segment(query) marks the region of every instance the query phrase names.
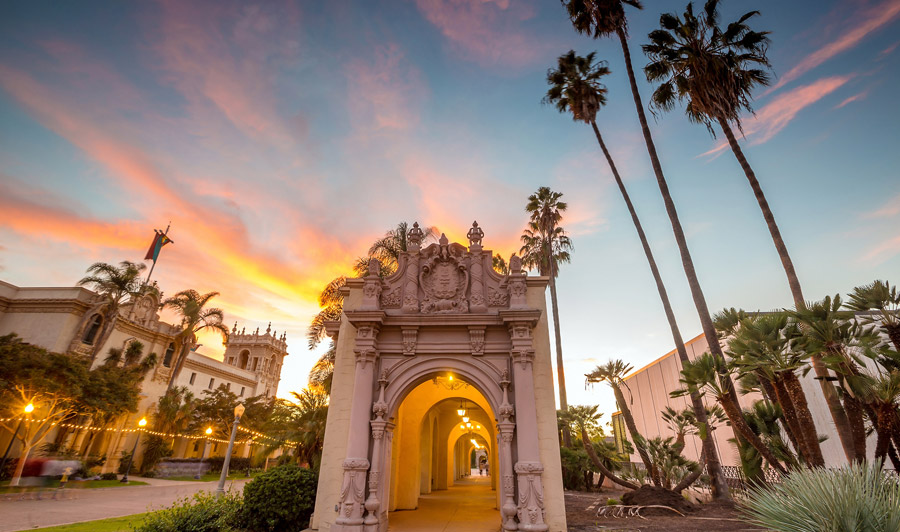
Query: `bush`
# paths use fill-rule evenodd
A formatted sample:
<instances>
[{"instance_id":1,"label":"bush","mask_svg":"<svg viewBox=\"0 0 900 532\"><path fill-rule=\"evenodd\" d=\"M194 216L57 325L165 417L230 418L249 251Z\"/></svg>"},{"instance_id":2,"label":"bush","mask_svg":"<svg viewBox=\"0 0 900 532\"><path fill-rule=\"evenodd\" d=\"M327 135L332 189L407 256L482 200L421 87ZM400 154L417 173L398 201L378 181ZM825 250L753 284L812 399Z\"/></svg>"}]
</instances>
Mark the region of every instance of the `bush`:
<instances>
[{"instance_id":1,"label":"bush","mask_svg":"<svg viewBox=\"0 0 900 532\"><path fill-rule=\"evenodd\" d=\"M116 480L118 479L117 474L112 472L107 472L109 473L104 473L100 475L100 480Z\"/></svg>"},{"instance_id":2,"label":"bush","mask_svg":"<svg viewBox=\"0 0 900 532\"><path fill-rule=\"evenodd\" d=\"M161 460L173 454L173 449L166 439L160 436L151 434L146 437L143 444L144 452L142 457L139 471L144 476L151 472Z\"/></svg>"},{"instance_id":3,"label":"bush","mask_svg":"<svg viewBox=\"0 0 900 532\"><path fill-rule=\"evenodd\" d=\"M606 503L607 506L616 506L621 504L621 503L618 499L614 498L609 498Z\"/></svg>"},{"instance_id":4,"label":"bush","mask_svg":"<svg viewBox=\"0 0 900 532\"><path fill-rule=\"evenodd\" d=\"M244 518L247 528L254 532L299 532L306 528L314 508L317 483L317 474L313 471L290 464L274 468L252 480L244 488Z\"/></svg>"},{"instance_id":5,"label":"bush","mask_svg":"<svg viewBox=\"0 0 900 532\"><path fill-rule=\"evenodd\" d=\"M242 502L239 494L227 493L219 499L213 493L199 493L190 498L182 499L169 508L149 513L140 525L134 531L139 532L229 532L242 530L241 513Z\"/></svg>"},{"instance_id":6,"label":"bush","mask_svg":"<svg viewBox=\"0 0 900 532\"><path fill-rule=\"evenodd\" d=\"M895 532L900 530L900 478L882 472L879 463L846 466L837 470L815 469L806 469L794 471L779 485L752 488L743 509L751 521L767 528L781 531L852 532L858 531L875 532Z\"/></svg>"}]
</instances>

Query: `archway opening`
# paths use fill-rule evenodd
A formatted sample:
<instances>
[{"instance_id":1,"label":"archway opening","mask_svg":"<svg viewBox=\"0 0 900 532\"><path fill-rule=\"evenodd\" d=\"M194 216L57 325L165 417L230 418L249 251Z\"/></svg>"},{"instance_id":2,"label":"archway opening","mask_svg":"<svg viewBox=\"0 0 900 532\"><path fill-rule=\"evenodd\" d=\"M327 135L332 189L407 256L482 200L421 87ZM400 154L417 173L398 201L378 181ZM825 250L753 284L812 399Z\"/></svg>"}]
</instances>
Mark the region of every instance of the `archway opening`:
<instances>
[{"instance_id":1,"label":"archway opening","mask_svg":"<svg viewBox=\"0 0 900 532\"><path fill-rule=\"evenodd\" d=\"M387 484L387 509L389 513L389 531L396 532L418 529L439 529L464 525L466 530L496 530L500 525L496 433L496 419L489 402L475 386L457 375L444 373L435 375L414 387L401 402L394 419ZM484 458L484 467L479 471L479 461L472 458Z\"/></svg>"}]
</instances>

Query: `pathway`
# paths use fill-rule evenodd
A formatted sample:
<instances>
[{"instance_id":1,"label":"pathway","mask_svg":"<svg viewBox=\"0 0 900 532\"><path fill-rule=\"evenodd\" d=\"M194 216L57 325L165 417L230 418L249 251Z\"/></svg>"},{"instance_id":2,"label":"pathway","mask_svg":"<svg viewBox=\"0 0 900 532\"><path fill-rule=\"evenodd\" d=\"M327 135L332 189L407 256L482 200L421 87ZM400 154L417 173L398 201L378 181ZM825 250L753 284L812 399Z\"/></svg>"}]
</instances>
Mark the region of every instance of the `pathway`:
<instances>
[{"instance_id":1,"label":"pathway","mask_svg":"<svg viewBox=\"0 0 900 532\"><path fill-rule=\"evenodd\" d=\"M495 508L497 495L490 488L490 478L478 476L455 482L454 486L446 490L434 491L430 494L420 496L418 509L410 511L397 511L389 513L389 525L388 532L497 532L500 527L500 513Z\"/></svg>"},{"instance_id":2,"label":"pathway","mask_svg":"<svg viewBox=\"0 0 900 532\"><path fill-rule=\"evenodd\" d=\"M108 488L63 490L62 497L56 500L45 498L41 500L10 500L0 501L0 532L9 532L113 517L117 517L141 513L165 507L180 499L202 491L215 491L218 482L169 481L160 479L147 479L132 476L132 480L146 481L152 485ZM241 489L247 480L232 481L226 482L226 490L234 484L234 489Z\"/></svg>"}]
</instances>

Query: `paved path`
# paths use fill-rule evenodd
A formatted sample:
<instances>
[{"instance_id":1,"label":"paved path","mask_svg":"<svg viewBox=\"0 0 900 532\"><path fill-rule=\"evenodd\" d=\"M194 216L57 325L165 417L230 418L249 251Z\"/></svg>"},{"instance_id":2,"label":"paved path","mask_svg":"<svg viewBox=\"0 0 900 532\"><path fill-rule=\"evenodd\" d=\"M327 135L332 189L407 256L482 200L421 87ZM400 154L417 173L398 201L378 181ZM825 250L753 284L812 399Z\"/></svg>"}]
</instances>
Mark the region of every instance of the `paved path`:
<instances>
[{"instance_id":1,"label":"paved path","mask_svg":"<svg viewBox=\"0 0 900 532\"><path fill-rule=\"evenodd\" d=\"M500 513L495 508L497 495L491 490L488 477L475 477L455 482L454 486L446 490L435 491L430 494L420 496L418 509L410 511L397 511L389 513L389 525L388 532L497 532L500 528Z\"/></svg>"},{"instance_id":2,"label":"paved path","mask_svg":"<svg viewBox=\"0 0 900 532\"><path fill-rule=\"evenodd\" d=\"M46 498L42 500L0 500L0 532L9 532L142 513L168 506L177 500L202 491L215 491L218 482L169 481L158 479L147 479L132 476L132 480L138 480L147 482L152 485L90 489L77 489L63 490L61 498L56 500ZM233 484L235 489L241 489L247 480L239 480L226 482L226 490Z\"/></svg>"}]
</instances>

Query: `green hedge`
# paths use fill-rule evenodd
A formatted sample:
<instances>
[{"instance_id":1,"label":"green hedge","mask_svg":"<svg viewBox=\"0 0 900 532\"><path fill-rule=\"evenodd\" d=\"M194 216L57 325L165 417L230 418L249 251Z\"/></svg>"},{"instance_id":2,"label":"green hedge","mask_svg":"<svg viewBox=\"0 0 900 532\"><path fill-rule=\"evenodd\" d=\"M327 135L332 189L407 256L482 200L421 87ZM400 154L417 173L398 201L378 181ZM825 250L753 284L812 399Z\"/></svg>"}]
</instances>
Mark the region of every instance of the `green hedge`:
<instances>
[{"instance_id":1,"label":"green hedge","mask_svg":"<svg viewBox=\"0 0 900 532\"><path fill-rule=\"evenodd\" d=\"M308 525L310 517L314 509L317 484L317 475L314 471L290 464L274 468L256 478L244 487L244 518L248 529L254 532L298 532L304 530Z\"/></svg>"},{"instance_id":2,"label":"green hedge","mask_svg":"<svg viewBox=\"0 0 900 532\"><path fill-rule=\"evenodd\" d=\"M169 508L149 513L140 525L135 528L135 532L235 532L243 530L241 517L242 503L239 495L229 493L218 499L214 493L199 493L190 498L182 499Z\"/></svg>"}]
</instances>

